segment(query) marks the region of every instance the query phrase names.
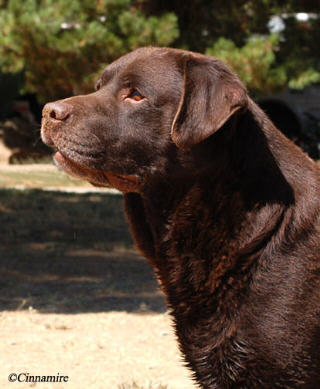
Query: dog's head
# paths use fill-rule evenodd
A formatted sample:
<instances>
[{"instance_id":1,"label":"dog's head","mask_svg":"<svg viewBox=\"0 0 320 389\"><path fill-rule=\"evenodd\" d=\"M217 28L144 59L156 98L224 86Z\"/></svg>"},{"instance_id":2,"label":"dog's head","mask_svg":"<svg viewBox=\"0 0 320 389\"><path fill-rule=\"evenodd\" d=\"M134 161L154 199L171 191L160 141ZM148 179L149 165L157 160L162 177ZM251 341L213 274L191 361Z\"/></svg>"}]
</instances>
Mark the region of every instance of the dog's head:
<instances>
[{"instance_id":1,"label":"dog's head","mask_svg":"<svg viewBox=\"0 0 320 389\"><path fill-rule=\"evenodd\" d=\"M198 54L180 50L148 47L139 49L122 57L108 66L98 80L95 93L73 97L48 104L44 107L42 125L42 138L45 143L56 148L55 161L65 171L78 177L83 178L96 185L111 186L125 192L140 191L146 181L158 173L162 174L168 167L168 160L175 160L172 156L178 153L187 153L190 148L211 136L225 124L233 114L247 105L247 93L240 81L221 61Z\"/></svg>"}]
</instances>

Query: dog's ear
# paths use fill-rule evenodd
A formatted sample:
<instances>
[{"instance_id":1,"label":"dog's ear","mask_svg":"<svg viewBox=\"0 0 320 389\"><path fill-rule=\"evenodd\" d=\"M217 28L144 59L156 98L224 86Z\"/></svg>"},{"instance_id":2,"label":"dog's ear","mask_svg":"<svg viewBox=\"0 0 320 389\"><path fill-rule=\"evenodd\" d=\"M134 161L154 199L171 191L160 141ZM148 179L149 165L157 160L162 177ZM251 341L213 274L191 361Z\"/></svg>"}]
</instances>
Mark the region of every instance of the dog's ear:
<instances>
[{"instance_id":1,"label":"dog's ear","mask_svg":"<svg viewBox=\"0 0 320 389\"><path fill-rule=\"evenodd\" d=\"M245 88L235 74L220 61L209 57L192 55L183 57L182 64L184 75L184 87L176 114L173 121L171 129L171 135L172 139L179 148L188 149L194 145L202 141L217 131L236 111L246 108L248 103L248 96Z\"/></svg>"}]
</instances>

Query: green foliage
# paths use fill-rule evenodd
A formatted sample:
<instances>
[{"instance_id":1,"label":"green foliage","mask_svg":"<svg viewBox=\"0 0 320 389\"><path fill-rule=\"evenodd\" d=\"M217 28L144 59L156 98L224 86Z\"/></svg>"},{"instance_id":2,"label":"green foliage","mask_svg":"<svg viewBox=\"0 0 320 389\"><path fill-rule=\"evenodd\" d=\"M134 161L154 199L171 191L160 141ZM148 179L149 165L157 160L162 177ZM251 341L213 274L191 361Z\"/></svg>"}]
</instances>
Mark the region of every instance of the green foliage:
<instances>
[{"instance_id":1,"label":"green foliage","mask_svg":"<svg viewBox=\"0 0 320 389\"><path fill-rule=\"evenodd\" d=\"M279 49L278 58L278 63L283 65L285 67L289 80L288 84L291 88L298 89L302 89L312 83L320 82L320 64L319 60L320 42L318 38L320 35L320 18L317 17L306 22L299 22L292 16L285 19L285 28ZM319 9L315 10L319 13Z\"/></svg>"},{"instance_id":2,"label":"green foliage","mask_svg":"<svg viewBox=\"0 0 320 389\"><path fill-rule=\"evenodd\" d=\"M313 0L304 4L302 9L299 0L288 0L284 3L279 0L240 0L229 2L222 0L195 0L191 2L183 2L179 0L163 0L158 2L150 0L83 0L79 1L59 0L0 0L0 72L15 74L21 71L24 75L24 91L36 93L42 102L76 94L89 92L100 71L110 62L129 51L144 45L168 46L172 45L214 55L228 62L250 89L258 93L274 91L287 85L292 88L301 89L314 82L320 82L320 66L318 57L320 49L320 18L314 18L305 23L296 21L295 12L318 12L317 2ZM270 35L267 26L271 16L287 14L284 20L285 28L278 36Z\"/></svg>"},{"instance_id":3,"label":"green foliage","mask_svg":"<svg viewBox=\"0 0 320 389\"><path fill-rule=\"evenodd\" d=\"M287 81L291 87L298 88L306 86L310 83L317 82L320 69L319 55L320 49L320 32L319 1L313 0L302 2L298 0L236 0L232 1L218 0L195 0L188 2L177 0L165 0L157 1L147 0L142 4L150 14L159 15L165 11L169 10L179 16L180 36L176 42L178 46L197 51L203 52L209 47L211 53L217 43L217 56L222 54L224 59L227 56L231 64L238 72L241 78L245 80L249 87L261 89L265 85L268 90L280 87ZM276 38L270 37L265 40L261 38L252 39L253 36L269 36L268 23L273 15L282 16L285 27L276 43L271 41ZM315 13L308 22L297 21L295 15L299 12ZM249 68L248 76L237 64L236 57ZM225 38L218 46L217 40ZM254 64L250 64L250 59L254 59ZM235 42L232 48L230 41ZM263 58L265 53L268 58ZM252 54L247 52L253 50ZM237 53L237 48L241 48Z\"/></svg>"},{"instance_id":4,"label":"green foliage","mask_svg":"<svg viewBox=\"0 0 320 389\"><path fill-rule=\"evenodd\" d=\"M289 82L289 86L290 88L299 90L303 89L309 85L313 83L320 83L320 72L319 72L312 68L310 68L300 73L297 77L290 80Z\"/></svg>"},{"instance_id":5,"label":"green foliage","mask_svg":"<svg viewBox=\"0 0 320 389\"><path fill-rule=\"evenodd\" d=\"M84 93L91 90L94 80L105 65L128 51L143 45L169 45L178 35L177 20L174 14L167 13L157 17L146 17L139 8L134 6L132 0L84 0L80 1L58 0L9 0L0 2L0 69L4 72L15 73L23 70L25 77L25 91L37 93L39 99L43 101L51 100L68 96L74 93Z\"/></svg>"},{"instance_id":6,"label":"green foliage","mask_svg":"<svg viewBox=\"0 0 320 389\"><path fill-rule=\"evenodd\" d=\"M289 4L294 0L286 0L285 4L280 0L236 0L232 1L220 0L195 0L191 1L171 0L167 0L155 1L149 0L144 3L144 7L150 14L159 15L168 10L179 16L179 22L180 34L177 45L196 51L204 52L207 47L211 47L219 38L223 37L227 39L231 39L237 46L241 46L254 34L268 34L268 30L267 23L271 15L277 14L283 12L289 12Z\"/></svg>"},{"instance_id":7,"label":"green foliage","mask_svg":"<svg viewBox=\"0 0 320 389\"><path fill-rule=\"evenodd\" d=\"M274 52L278 49L279 39L278 35L271 35L267 38L257 37L248 40L246 44L239 48L231 40L220 38L212 47L207 49L206 53L219 58L228 63L231 68L235 71L248 88L257 93L261 92L265 93L270 92L285 86L287 81L285 69L283 67L275 66L276 57Z\"/></svg>"}]
</instances>

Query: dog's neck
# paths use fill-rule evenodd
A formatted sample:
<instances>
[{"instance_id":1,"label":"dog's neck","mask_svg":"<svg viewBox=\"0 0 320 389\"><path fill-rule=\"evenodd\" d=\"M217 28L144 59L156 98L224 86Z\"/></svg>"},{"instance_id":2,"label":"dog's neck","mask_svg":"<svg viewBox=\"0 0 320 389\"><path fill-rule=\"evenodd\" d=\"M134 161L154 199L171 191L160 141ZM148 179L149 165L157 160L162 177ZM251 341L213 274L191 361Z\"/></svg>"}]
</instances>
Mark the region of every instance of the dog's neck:
<instances>
[{"instance_id":1,"label":"dog's neck","mask_svg":"<svg viewBox=\"0 0 320 389\"><path fill-rule=\"evenodd\" d=\"M235 322L241 318L241 310L245 303L258 260L261 266L270 259L279 248L280 236L293 218L291 205L299 200L299 195L292 186L294 172L289 170L295 157L298 168L303 169L303 165L313 163L303 156L300 151L286 145L288 141L277 131L254 104L247 113L237 118L236 129L231 123L203 144L196 147L186 156L177 155L183 173L179 182L179 175L166 176L166 181L154 182L144 193L131 195L138 201L132 204L128 216L137 244L148 258L155 269L166 295L175 320L181 348L193 370L204 374L198 376L198 381L210 385L203 379L206 375L212 379L212 370L221 371L222 375L228 376L230 372L222 370L229 366L231 370L241 368L241 360L233 367L233 361L223 364L222 359L236 354L236 348L242 347L239 339L234 336ZM288 153L282 160L279 150L288 147ZM188 176L188 166L196 167ZM186 322L193 327L186 329ZM286 158L292 159L286 166ZM208 344L212 345L211 350L206 349ZM171 172L178 171L172 166ZM144 234L141 240L138 234Z\"/></svg>"},{"instance_id":2,"label":"dog's neck","mask_svg":"<svg viewBox=\"0 0 320 389\"><path fill-rule=\"evenodd\" d=\"M241 300L241 291L246 289L246 279L257 260L263 260L263 254L277 249L277 235L286 233L284 229L295 217L292 205L301 202L300 198L312 197L312 193L299 193L292 168L312 171L314 163L306 157L283 136L253 102L248 111L235 119L208 140L193 148L189 154L178 154L175 163L179 161L182 175L174 174L179 170L174 166L169 167L173 175L167 174L165 180L154 181L146 191L141 194L143 214L136 218L140 222L143 217L149 230L150 249L146 255L156 270L166 293L175 302L170 305L177 307L177 299L185 302L186 311L191 307L186 303L195 294L211 301L213 293L218 295L222 289L236 291ZM211 306L208 315L212 315L219 306ZM305 203L309 205L313 202L316 210L316 194L313 199ZM195 167L188 174L189 165ZM310 210L305 209L302 213L309 214ZM205 301L200 308L205 311ZM295 224L298 232L299 226L298 220ZM220 297L221 305L226 303ZM287 149L287 153L279 152ZM308 177L309 185L312 177Z\"/></svg>"},{"instance_id":3,"label":"dog's neck","mask_svg":"<svg viewBox=\"0 0 320 389\"><path fill-rule=\"evenodd\" d=\"M237 244L237 251L244 247L259 245L261 240L281 217L282 211L295 201L293 191L279 167L282 163L273 155L272 148L276 149L276 145L270 145L265 131L278 131L270 128L270 122L257 122L255 108L255 104L247 113L235 117L213 136L195 147L189 152L178 152L175 160L164 176L165 180L155 178L141 195L143 200L147 219L153 230L155 245L167 239L173 233L175 226L179 226L180 238L191 244L193 238L191 232L199 223L199 229L215 236L220 250L222 240L226 246L230 246L230 241L225 241L224 237L233 237ZM245 238L240 234L243 229L251 233ZM202 220L209 220L210 226L201 226ZM251 231L251 225L258 225L258 231ZM279 142L288 142L280 136ZM180 253L185 248L180 243ZM194 237L195 244L198 244L198 237ZM213 246L213 255L218 254Z\"/></svg>"},{"instance_id":4,"label":"dog's neck","mask_svg":"<svg viewBox=\"0 0 320 389\"><path fill-rule=\"evenodd\" d=\"M258 259L263 260L263 254L277 249L277 235L282 234L292 215L293 204L300 200L294 182L294 172L290 171L293 165L297 169L304 169L304 165L314 163L303 156L300 150L294 148L285 137L276 130L268 119L253 102L247 112L236 118L209 139L195 147L188 153L178 153L174 164L168 169L172 174L164 175L167 179L154 181L141 196L141 214L135 217L140 229L143 218L149 233L148 237L149 247L146 254L156 270L167 295L175 301L179 299L185 302L195 294L211 301L213 293L219 295L221 289L237 291L240 300L240 289L245 290L246 284L245 280ZM208 316L212 314L219 306L211 306ZM287 148L288 153L278 152ZM225 304L220 297L221 305ZM203 302L201 309L205 310ZM310 165L306 170L311 171ZM186 273L185 269L192 269ZM234 280L238 280L236 286Z\"/></svg>"}]
</instances>

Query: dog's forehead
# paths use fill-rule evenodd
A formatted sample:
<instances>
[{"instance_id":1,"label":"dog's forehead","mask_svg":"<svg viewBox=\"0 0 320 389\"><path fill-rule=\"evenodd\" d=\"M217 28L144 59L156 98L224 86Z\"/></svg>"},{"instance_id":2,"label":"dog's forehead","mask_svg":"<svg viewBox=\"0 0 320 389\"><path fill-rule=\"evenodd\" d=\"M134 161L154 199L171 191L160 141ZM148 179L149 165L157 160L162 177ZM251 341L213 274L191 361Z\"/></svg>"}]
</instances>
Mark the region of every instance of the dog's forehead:
<instances>
[{"instance_id":1,"label":"dog's forehead","mask_svg":"<svg viewBox=\"0 0 320 389\"><path fill-rule=\"evenodd\" d=\"M170 55L170 50L154 48L143 48L127 54L110 64L104 71L101 77L105 83L115 78L120 78L125 79L126 77L130 78L143 79L146 81L154 81L163 79L167 80L177 75L178 67L174 56Z\"/></svg>"}]
</instances>

